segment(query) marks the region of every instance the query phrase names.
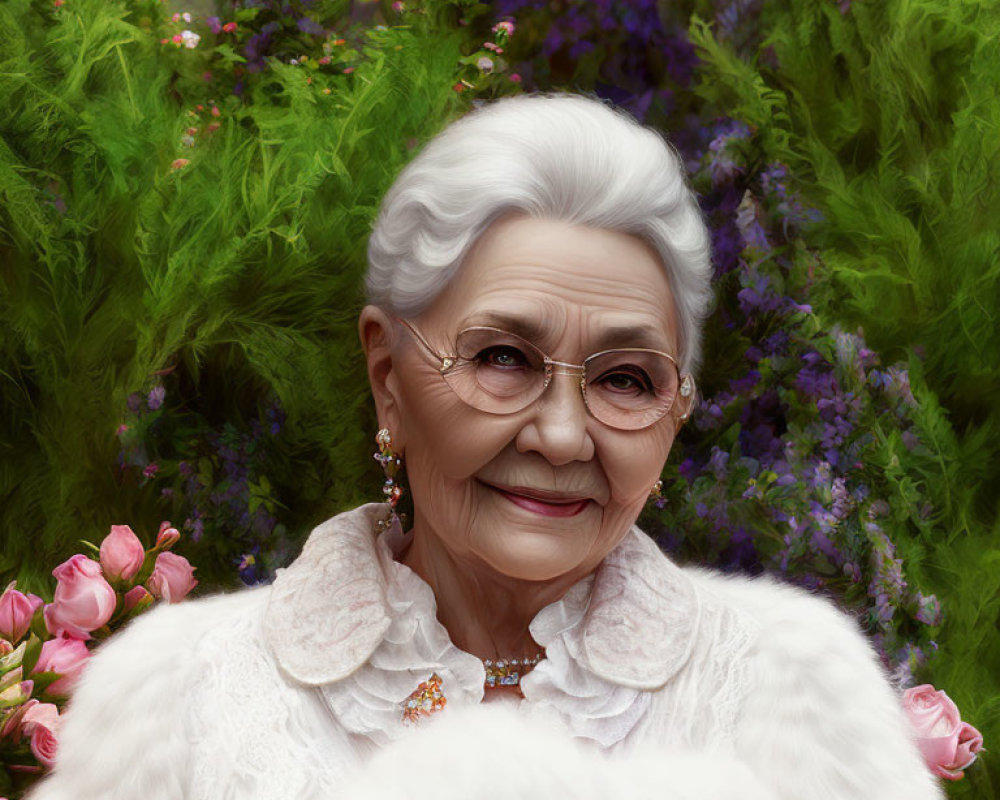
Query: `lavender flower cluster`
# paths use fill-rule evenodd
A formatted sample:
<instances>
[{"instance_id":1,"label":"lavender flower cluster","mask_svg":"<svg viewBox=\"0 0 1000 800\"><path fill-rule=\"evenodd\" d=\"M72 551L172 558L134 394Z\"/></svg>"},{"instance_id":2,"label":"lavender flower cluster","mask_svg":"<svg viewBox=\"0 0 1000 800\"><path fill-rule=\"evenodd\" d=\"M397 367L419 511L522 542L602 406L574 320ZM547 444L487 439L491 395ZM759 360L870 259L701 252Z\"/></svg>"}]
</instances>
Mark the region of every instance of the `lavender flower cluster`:
<instances>
[{"instance_id":1,"label":"lavender flower cluster","mask_svg":"<svg viewBox=\"0 0 1000 800\"><path fill-rule=\"evenodd\" d=\"M934 510L899 489L902 478L879 466L922 446L914 414L916 403L904 365L883 366L860 334L826 327L805 299L816 257L803 243L802 234L819 217L794 194L784 165L748 166L757 163L752 129L730 119L713 122L694 177L713 228L719 309L710 324L704 393L693 419L694 433L682 437L683 458L668 477L666 493L652 522L664 545L682 557L707 561L728 570L772 572L814 590L827 592L855 609L900 685L912 684L912 674L935 648L932 634L943 618L938 599L911 586L890 534L911 519L927 518Z\"/></svg>"},{"instance_id":2,"label":"lavender flower cluster","mask_svg":"<svg viewBox=\"0 0 1000 800\"><path fill-rule=\"evenodd\" d=\"M236 566L240 579L248 585L271 579L275 568L287 562L290 544L275 514L278 503L267 475L272 471L273 444L285 425L285 413L275 400L243 430L228 422L216 427L197 414L166 406L166 387L157 384L144 396L135 392L127 401L128 414L118 430L121 449L117 459L123 480L134 477L141 486L156 490L165 515L183 520L183 530L191 536L192 551L201 560L206 549ZM202 563L210 568L209 559Z\"/></svg>"}]
</instances>

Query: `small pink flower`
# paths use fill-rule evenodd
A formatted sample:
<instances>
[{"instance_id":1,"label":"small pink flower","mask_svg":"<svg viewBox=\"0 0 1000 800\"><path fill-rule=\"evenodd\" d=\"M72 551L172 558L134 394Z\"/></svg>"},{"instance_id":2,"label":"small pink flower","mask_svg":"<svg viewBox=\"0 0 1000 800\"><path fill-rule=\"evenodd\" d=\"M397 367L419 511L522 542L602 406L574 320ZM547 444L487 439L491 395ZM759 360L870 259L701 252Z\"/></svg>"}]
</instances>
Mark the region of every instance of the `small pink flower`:
<instances>
[{"instance_id":1,"label":"small pink flower","mask_svg":"<svg viewBox=\"0 0 1000 800\"><path fill-rule=\"evenodd\" d=\"M403 2L400 0L396 0L392 5L393 10L398 13L402 13L405 7Z\"/></svg>"},{"instance_id":2,"label":"small pink flower","mask_svg":"<svg viewBox=\"0 0 1000 800\"><path fill-rule=\"evenodd\" d=\"M152 597L145 587L140 585L135 587L127 592L124 596L123 600L124 610L127 612L132 611L138 604L142 603L147 604L153 600Z\"/></svg>"},{"instance_id":3,"label":"small pink flower","mask_svg":"<svg viewBox=\"0 0 1000 800\"><path fill-rule=\"evenodd\" d=\"M958 780L964 776L963 770L974 762L983 744L982 735L970 724L962 722L958 708L945 692L937 690L929 683L906 690L902 699L904 710L915 732L917 743L926 764L935 775L950 780Z\"/></svg>"},{"instance_id":4,"label":"small pink flower","mask_svg":"<svg viewBox=\"0 0 1000 800\"><path fill-rule=\"evenodd\" d=\"M142 565L145 555L143 544L128 525L112 525L109 533L102 541L100 547L100 562L104 575L112 579L131 580L138 572Z\"/></svg>"},{"instance_id":5,"label":"small pink flower","mask_svg":"<svg viewBox=\"0 0 1000 800\"><path fill-rule=\"evenodd\" d=\"M183 557L170 552L162 552L157 556L153 570L147 585L150 592L154 597L163 599L170 603L174 603L183 599L199 582L193 578L194 567Z\"/></svg>"},{"instance_id":6,"label":"small pink flower","mask_svg":"<svg viewBox=\"0 0 1000 800\"><path fill-rule=\"evenodd\" d=\"M492 27L492 31L496 33L501 33L507 36L512 36L515 30L515 24L511 21L505 20L498 23Z\"/></svg>"},{"instance_id":7,"label":"small pink flower","mask_svg":"<svg viewBox=\"0 0 1000 800\"><path fill-rule=\"evenodd\" d=\"M346 74L352 73L355 69L355 67L351 66L353 67L347 67L343 69L343 73Z\"/></svg>"},{"instance_id":8,"label":"small pink flower","mask_svg":"<svg viewBox=\"0 0 1000 800\"><path fill-rule=\"evenodd\" d=\"M514 83L521 83L522 79L518 73L511 73L509 76L509 80Z\"/></svg>"},{"instance_id":9,"label":"small pink flower","mask_svg":"<svg viewBox=\"0 0 1000 800\"><path fill-rule=\"evenodd\" d=\"M212 133L220 128L221 126L219 122L210 122L206 127L206 133Z\"/></svg>"},{"instance_id":10,"label":"small pink flower","mask_svg":"<svg viewBox=\"0 0 1000 800\"><path fill-rule=\"evenodd\" d=\"M61 722L57 707L50 703L40 703L33 706L26 711L22 719L22 728L24 735L31 737L30 746L32 752L40 763L50 768L54 765L57 746L57 740L56 735Z\"/></svg>"},{"instance_id":11,"label":"small pink flower","mask_svg":"<svg viewBox=\"0 0 1000 800\"><path fill-rule=\"evenodd\" d=\"M153 478L158 473L159 467L156 463L151 463L145 467L143 471L143 475L147 478Z\"/></svg>"},{"instance_id":12,"label":"small pink flower","mask_svg":"<svg viewBox=\"0 0 1000 800\"><path fill-rule=\"evenodd\" d=\"M221 117L221 112L217 106L213 105L210 110L211 115L216 118Z\"/></svg>"},{"instance_id":13,"label":"small pink flower","mask_svg":"<svg viewBox=\"0 0 1000 800\"><path fill-rule=\"evenodd\" d=\"M29 630L34 613L44 602L41 598L31 594L26 595L16 589L13 581L0 596L0 637L12 644L16 644Z\"/></svg>"},{"instance_id":14,"label":"small pink flower","mask_svg":"<svg viewBox=\"0 0 1000 800\"><path fill-rule=\"evenodd\" d=\"M129 426L126 424L121 424L116 431L116 436L121 436L125 434L129 430Z\"/></svg>"},{"instance_id":15,"label":"small pink flower","mask_svg":"<svg viewBox=\"0 0 1000 800\"><path fill-rule=\"evenodd\" d=\"M236 22L230 22L223 25L222 30L226 33L232 33L236 31L238 26Z\"/></svg>"},{"instance_id":16,"label":"small pink flower","mask_svg":"<svg viewBox=\"0 0 1000 800\"><path fill-rule=\"evenodd\" d=\"M180 532L168 521L163 521L160 525L156 541L156 547L162 550L166 550L173 546L180 538Z\"/></svg>"},{"instance_id":17,"label":"small pink flower","mask_svg":"<svg viewBox=\"0 0 1000 800\"><path fill-rule=\"evenodd\" d=\"M182 158L178 158L173 161L171 165L171 169L175 170L184 168L190 163L188 159Z\"/></svg>"},{"instance_id":18,"label":"small pink flower","mask_svg":"<svg viewBox=\"0 0 1000 800\"><path fill-rule=\"evenodd\" d=\"M59 696L68 696L76 685L90 657L90 652L84 642L76 639L58 637L46 641L42 644L41 653L32 672L56 672L63 676L48 686L47 691L51 694Z\"/></svg>"},{"instance_id":19,"label":"small pink flower","mask_svg":"<svg viewBox=\"0 0 1000 800\"><path fill-rule=\"evenodd\" d=\"M56 636L66 636L85 640L90 639L90 632L106 624L114 612L117 598L114 590L103 577L100 564L78 553L56 568L52 573L58 581L53 602L44 608L44 618L49 631Z\"/></svg>"},{"instance_id":20,"label":"small pink flower","mask_svg":"<svg viewBox=\"0 0 1000 800\"><path fill-rule=\"evenodd\" d=\"M328 65L331 61L330 56L323 56L318 59L318 64L323 65Z\"/></svg>"},{"instance_id":21,"label":"small pink flower","mask_svg":"<svg viewBox=\"0 0 1000 800\"><path fill-rule=\"evenodd\" d=\"M183 37L179 34L175 34L172 38L172 42L179 45L183 43Z\"/></svg>"}]
</instances>

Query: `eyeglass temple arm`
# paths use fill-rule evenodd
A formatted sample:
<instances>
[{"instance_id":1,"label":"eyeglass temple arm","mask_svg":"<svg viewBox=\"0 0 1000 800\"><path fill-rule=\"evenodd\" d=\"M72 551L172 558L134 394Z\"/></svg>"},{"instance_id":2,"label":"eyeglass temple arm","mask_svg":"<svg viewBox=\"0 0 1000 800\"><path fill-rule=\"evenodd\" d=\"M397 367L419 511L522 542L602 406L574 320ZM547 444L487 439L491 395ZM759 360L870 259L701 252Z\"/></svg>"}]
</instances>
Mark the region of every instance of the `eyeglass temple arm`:
<instances>
[{"instance_id":1,"label":"eyeglass temple arm","mask_svg":"<svg viewBox=\"0 0 1000 800\"><path fill-rule=\"evenodd\" d=\"M450 356L442 355L433 348L413 325L404 319L397 317L398 321L404 325L409 330L420 345L434 358L440 362L438 370L442 375L454 366L455 358Z\"/></svg>"}]
</instances>

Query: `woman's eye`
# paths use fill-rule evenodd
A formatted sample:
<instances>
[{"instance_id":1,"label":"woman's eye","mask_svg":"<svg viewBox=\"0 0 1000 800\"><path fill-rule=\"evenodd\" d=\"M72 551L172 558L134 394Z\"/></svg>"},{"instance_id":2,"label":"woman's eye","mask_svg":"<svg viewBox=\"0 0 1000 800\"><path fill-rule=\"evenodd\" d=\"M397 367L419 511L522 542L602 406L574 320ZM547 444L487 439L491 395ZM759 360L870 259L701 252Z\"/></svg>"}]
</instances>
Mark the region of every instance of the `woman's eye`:
<instances>
[{"instance_id":1,"label":"woman's eye","mask_svg":"<svg viewBox=\"0 0 1000 800\"><path fill-rule=\"evenodd\" d=\"M643 393L652 391L652 382L643 370L637 368L626 370L619 370L602 375L598 382L612 391L620 393Z\"/></svg>"},{"instance_id":2,"label":"woman's eye","mask_svg":"<svg viewBox=\"0 0 1000 800\"><path fill-rule=\"evenodd\" d=\"M522 352L513 347L507 346L497 346L482 350L477 357L480 362L489 366L501 368L519 368L527 365L527 360Z\"/></svg>"}]
</instances>

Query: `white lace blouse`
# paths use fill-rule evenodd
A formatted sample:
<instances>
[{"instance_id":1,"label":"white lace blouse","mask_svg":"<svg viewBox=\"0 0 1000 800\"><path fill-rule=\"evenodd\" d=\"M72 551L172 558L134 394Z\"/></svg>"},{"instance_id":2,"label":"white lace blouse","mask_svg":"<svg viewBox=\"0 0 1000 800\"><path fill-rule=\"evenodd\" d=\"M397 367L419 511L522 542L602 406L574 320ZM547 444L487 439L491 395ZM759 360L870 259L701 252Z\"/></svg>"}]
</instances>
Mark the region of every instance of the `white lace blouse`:
<instances>
[{"instance_id":1,"label":"white lace blouse","mask_svg":"<svg viewBox=\"0 0 1000 800\"><path fill-rule=\"evenodd\" d=\"M419 576L393 558L407 543L398 526L376 536L375 523L385 508L374 503L334 517L312 532L300 557L268 586L156 608L104 645L91 663L66 715L55 772L32 796L32 800L115 798L119 800L316 800L333 798L369 755L407 734L402 706L418 685L437 673L448 704L439 714L482 703L485 674L480 659L455 647L437 618L434 594ZM930 799L942 796L917 755L895 696L855 622L818 597L768 581L728 578L676 566L640 531L634 528L593 574L537 614L529 629L547 655L524 679L517 713L560 721L574 736L605 752L626 754L635 747L707 756L716 771L741 775L729 798L745 797L747 768L766 796L782 800ZM663 774L663 797L670 798L670 774Z\"/></svg>"}]
</instances>

